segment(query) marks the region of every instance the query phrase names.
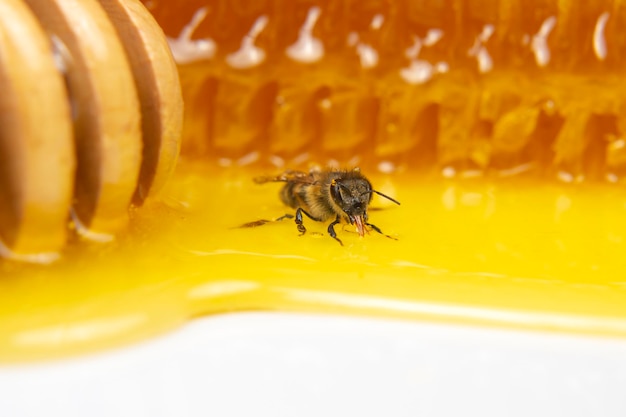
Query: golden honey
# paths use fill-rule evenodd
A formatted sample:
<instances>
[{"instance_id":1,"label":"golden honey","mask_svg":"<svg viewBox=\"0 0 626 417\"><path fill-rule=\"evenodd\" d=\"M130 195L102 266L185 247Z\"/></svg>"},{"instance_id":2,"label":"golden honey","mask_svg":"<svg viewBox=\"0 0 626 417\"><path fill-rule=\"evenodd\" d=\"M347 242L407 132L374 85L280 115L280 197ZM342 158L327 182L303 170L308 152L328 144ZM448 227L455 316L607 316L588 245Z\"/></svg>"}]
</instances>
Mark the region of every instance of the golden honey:
<instances>
[{"instance_id":1,"label":"golden honey","mask_svg":"<svg viewBox=\"0 0 626 417\"><path fill-rule=\"evenodd\" d=\"M622 50L626 44L619 29L626 13L620 1L586 5L557 1L516 2L494 1L479 2L353 1L170 2L153 0L144 2L163 27L177 58L186 108L182 158L172 179L158 198L130 211L130 228L110 244L70 241L59 262L45 266L0 262L0 361L58 357L124 344L169 330L196 316L242 310L337 312L620 336L626 335L625 222L624 166ZM402 201L399 207L375 196L369 219L397 242L373 232L360 239L351 226L335 228L345 248L326 235L326 225L304 218L308 233L299 237L292 219L252 228L237 227L258 219L275 219L290 211L278 199L279 184L254 185L254 176L313 166L360 166L375 188Z\"/></svg>"},{"instance_id":2,"label":"golden honey","mask_svg":"<svg viewBox=\"0 0 626 417\"><path fill-rule=\"evenodd\" d=\"M133 212L132 230L109 245L73 242L60 262L44 267L3 262L0 296L0 357L5 361L65 355L122 344L168 330L195 316L241 310L265 310L339 312L614 335L626 335L626 308L624 302L623 259L626 198L614 187L575 187L521 180L458 182L436 179L417 183L412 176L372 176L373 183L383 191L398 197L403 205L396 208L375 197L369 219L389 234L398 238L397 242L373 232L361 239L350 226L336 228L345 248L326 235L325 226L305 219L308 233L300 237L291 219L254 228L236 228L252 220L277 218L286 212L278 198L279 185L255 185L249 171L208 169L202 162L183 160L161 201Z\"/></svg>"}]
</instances>

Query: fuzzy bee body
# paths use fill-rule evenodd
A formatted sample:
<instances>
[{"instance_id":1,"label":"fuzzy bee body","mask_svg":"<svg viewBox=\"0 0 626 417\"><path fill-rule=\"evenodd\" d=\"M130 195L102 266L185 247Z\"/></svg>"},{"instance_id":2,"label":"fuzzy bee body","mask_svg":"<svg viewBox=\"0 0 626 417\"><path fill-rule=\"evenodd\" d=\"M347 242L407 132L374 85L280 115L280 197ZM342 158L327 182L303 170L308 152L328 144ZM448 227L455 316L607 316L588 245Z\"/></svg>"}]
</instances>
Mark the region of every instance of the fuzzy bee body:
<instances>
[{"instance_id":1,"label":"fuzzy bee body","mask_svg":"<svg viewBox=\"0 0 626 417\"><path fill-rule=\"evenodd\" d=\"M286 206L296 209L295 220L297 227L302 235L307 231L303 224L302 213L315 221L323 222L335 218L328 228L329 235L343 245L342 241L337 237L333 226L343 221L355 225L358 233L362 237L367 232L366 225L383 235L379 228L368 222L368 216L367 209L374 192L398 204L399 202L373 189L371 183L361 173L359 169L341 171L337 170L303 172L299 171L288 171L276 177L260 177L255 179L256 183L275 182L286 182L280 193L281 199Z\"/></svg>"}]
</instances>

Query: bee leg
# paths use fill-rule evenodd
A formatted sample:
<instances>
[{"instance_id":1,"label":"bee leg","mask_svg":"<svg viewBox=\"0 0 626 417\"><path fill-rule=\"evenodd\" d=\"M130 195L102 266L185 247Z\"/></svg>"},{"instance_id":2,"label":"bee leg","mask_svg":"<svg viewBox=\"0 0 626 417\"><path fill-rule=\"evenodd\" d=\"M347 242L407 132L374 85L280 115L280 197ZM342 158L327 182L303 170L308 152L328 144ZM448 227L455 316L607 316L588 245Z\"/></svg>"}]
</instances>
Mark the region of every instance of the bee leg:
<instances>
[{"instance_id":1,"label":"bee leg","mask_svg":"<svg viewBox=\"0 0 626 417\"><path fill-rule=\"evenodd\" d=\"M320 221L320 220L312 216L307 212L301 208L298 208L296 211L295 218L295 222L297 226L297 228L300 233L300 235L302 235L306 232L306 228L304 227L303 222L302 213L303 213L312 220L315 221Z\"/></svg>"},{"instance_id":2,"label":"bee leg","mask_svg":"<svg viewBox=\"0 0 626 417\"><path fill-rule=\"evenodd\" d=\"M303 223L302 213L305 211L300 208L299 207L296 211L295 218L295 222L297 226L298 231L300 232L300 236L306 233L306 229Z\"/></svg>"},{"instance_id":3,"label":"bee leg","mask_svg":"<svg viewBox=\"0 0 626 417\"><path fill-rule=\"evenodd\" d=\"M343 246L343 245L342 241L338 238L334 229L334 227L335 225L340 223L340 218L338 215L335 220L329 225L327 230L328 230L329 235L337 241L338 241L341 246Z\"/></svg>"},{"instance_id":4,"label":"bee leg","mask_svg":"<svg viewBox=\"0 0 626 417\"><path fill-rule=\"evenodd\" d=\"M241 225L235 228L251 228L260 226L264 225L268 223L281 221L286 218L290 219L294 218L294 216L290 214L286 214L280 217L279 217L274 220L270 220L262 219L256 221L250 222Z\"/></svg>"},{"instance_id":5,"label":"bee leg","mask_svg":"<svg viewBox=\"0 0 626 417\"><path fill-rule=\"evenodd\" d=\"M265 224L270 222L270 220L262 219L255 221L246 223L236 227L234 228L251 228L261 226Z\"/></svg>"},{"instance_id":6,"label":"bee leg","mask_svg":"<svg viewBox=\"0 0 626 417\"><path fill-rule=\"evenodd\" d=\"M293 219L294 217L295 216L290 214L286 214L284 215L279 217L274 220L275 222L281 221L285 219Z\"/></svg>"},{"instance_id":7,"label":"bee leg","mask_svg":"<svg viewBox=\"0 0 626 417\"><path fill-rule=\"evenodd\" d=\"M399 240L397 238L390 236L382 232L381 229L374 225L370 223L364 223L368 226L372 228L372 229L388 238L395 240Z\"/></svg>"}]
</instances>

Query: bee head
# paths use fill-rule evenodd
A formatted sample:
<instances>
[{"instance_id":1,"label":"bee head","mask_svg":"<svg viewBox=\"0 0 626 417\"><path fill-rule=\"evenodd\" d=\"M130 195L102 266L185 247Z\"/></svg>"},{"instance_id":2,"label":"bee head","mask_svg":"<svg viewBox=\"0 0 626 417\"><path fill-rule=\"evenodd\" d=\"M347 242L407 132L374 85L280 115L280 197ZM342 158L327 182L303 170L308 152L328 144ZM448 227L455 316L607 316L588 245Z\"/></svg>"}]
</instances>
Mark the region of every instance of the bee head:
<instances>
[{"instance_id":1,"label":"bee head","mask_svg":"<svg viewBox=\"0 0 626 417\"><path fill-rule=\"evenodd\" d=\"M367 208L372 198L372 194L375 193L397 204L401 203L392 198L373 189L369 181L360 175L358 171L352 171L352 176L348 175L347 177L333 179L330 184L330 194L333 201L345 214L348 218L351 224L356 224L358 235L363 236L366 231L365 227L368 219L367 212Z\"/></svg>"},{"instance_id":2,"label":"bee head","mask_svg":"<svg viewBox=\"0 0 626 417\"><path fill-rule=\"evenodd\" d=\"M332 180L330 186L330 194L335 204L349 217L351 222L354 222L354 218L361 216L366 217L367 213L367 207L372 197L371 186L367 180L359 178L357 179L340 179Z\"/></svg>"}]
</instances>

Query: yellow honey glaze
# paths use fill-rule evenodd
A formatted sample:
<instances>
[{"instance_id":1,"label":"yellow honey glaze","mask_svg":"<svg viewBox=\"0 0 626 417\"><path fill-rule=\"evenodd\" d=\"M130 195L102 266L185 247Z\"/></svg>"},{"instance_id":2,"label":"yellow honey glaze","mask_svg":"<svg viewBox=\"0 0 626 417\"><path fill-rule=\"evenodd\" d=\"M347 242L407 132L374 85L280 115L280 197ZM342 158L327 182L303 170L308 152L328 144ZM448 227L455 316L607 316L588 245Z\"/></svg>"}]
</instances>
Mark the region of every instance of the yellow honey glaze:
<instances>
[{"instance_id":1,"label":"yellow honey glaze","mask_svg":"<svg viewBox=\"0 0 626 417\"><path fill-rule=\"evenodd\" d=\"M480 179L451 181L372 173L369 178L377 189L402 201L398 207L375 195L369 220L398 241L373 232L360 239L351 226L335 228L345 247L327 236L326 225L304 218L308 233L299 237L292 219L252 228L236 228L242 224L261 219L272 219L289 212L278 199L280 184L255 185L251 179L260 172L237 169L220 169L184 159L160 201L132 211L132 229L111 244L72 243L59 263L46 267L0 262L0 358L1 362L50 358L126 344L171 329L198 315L244 310L316 311L387 316L626 336L626 282L623 278L626 196L615 186L572 186L519 179Z\"/></svg>"},{"instance_id":2,"label":"yellow honey glaze","mask_svg":"<svg viewBox=\"0 0 626 417\"><path fill-rule=\"evenodd\" d=\"M361 2L302 1L252 2L144 1L165 32L177 62L185 105L182 161L160 197L130 211L129 229L108 244L73 239L64 249L60 261L43 267L0 260L0 362L48 359L123 345L167 331L199 315L246 310L335 312L620 336L626 336L626 285L624 259L626 155L623 70L625 45L620 24L624 8L553 0L531 4L496 0L467 5L452 1L426 3L408 0ZM242 224L293 214L277 198L281 184L254 185L254 176L279 174L283 169L305 169L311 163L359 164L376 189L402 202L401 207L375 195L369 220L397 241L374 232L359 238L353 226L335 227L344 247L328 236L326 225L304 218L307 234L299 237L293 219L240 229ZM181 103L167 101L176 111Z\"/></svg>"}]
</instances>

